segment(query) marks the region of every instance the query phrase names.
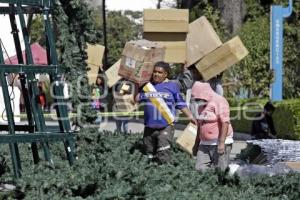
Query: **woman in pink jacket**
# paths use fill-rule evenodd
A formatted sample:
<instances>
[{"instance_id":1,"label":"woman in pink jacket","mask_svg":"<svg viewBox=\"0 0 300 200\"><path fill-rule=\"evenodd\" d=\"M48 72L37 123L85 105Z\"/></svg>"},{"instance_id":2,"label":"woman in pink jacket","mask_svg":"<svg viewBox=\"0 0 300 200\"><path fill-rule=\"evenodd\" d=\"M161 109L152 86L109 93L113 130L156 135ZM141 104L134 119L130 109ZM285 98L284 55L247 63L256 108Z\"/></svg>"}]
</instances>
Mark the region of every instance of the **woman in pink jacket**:
<instances>
[{"instance_id":1,"label":"woman in pink jacket","mask_svg":"<svg viewBox=\"0 0 300 200\"><path fill-rule=\"evenodd\" d=\"M197 107L198 112L194 113L198 123L198 129L197 136L193 150L195 155L197 155L196 164L196 170L203 171L211 167L217 167L224 171L228 167L229 161L229 157L231 150L233 142L233 131L232 127L230 123L230 112L229 105L226 99L214 92L208 83L199 82L195 82L192 88L192 100Z\"/></svg>"}]
</instances>

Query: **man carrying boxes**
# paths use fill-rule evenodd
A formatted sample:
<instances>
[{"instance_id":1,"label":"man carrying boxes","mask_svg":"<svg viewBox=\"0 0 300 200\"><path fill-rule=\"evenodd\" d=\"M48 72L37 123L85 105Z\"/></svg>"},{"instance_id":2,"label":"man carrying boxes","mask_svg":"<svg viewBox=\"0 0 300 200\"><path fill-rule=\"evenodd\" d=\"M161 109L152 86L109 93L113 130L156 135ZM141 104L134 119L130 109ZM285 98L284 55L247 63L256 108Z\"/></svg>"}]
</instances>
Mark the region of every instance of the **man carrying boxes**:
<instances>
[{"instance_id":1,"label":"man carrying boxes","mask_svg":"<svg viewBox=\"0 0 300 200\"><path fill-rule=\"evenodd\" d=\"M155 156L156 161L159 163L165 163L171 161L171 153L170 149L171 142L173 138L173 130L175 118L176 110L177 109L181 110L190 121L196 124L196 121L193 117L181 95L178 87L176 83L168 81L167 77L169 74L170 68L169 64L163 62L159 62L155 64L151 81L145 85L140 93L136 95L136 100L144 104L144 122L145 126L143 140L146 152L149 158L153 158Z\"/></svg>"}]
</instances>

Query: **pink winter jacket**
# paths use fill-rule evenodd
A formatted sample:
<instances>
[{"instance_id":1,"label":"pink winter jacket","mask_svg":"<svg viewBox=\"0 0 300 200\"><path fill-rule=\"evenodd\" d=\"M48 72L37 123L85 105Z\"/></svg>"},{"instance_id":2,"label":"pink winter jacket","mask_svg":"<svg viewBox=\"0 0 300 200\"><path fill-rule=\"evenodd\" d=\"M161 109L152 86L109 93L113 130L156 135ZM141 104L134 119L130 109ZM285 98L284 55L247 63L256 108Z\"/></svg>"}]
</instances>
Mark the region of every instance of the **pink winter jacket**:
<instances>
[{"instance_id":1,"label":"pink winter jacket","mask_svg":"<svg viewBox=\"0 0 300 200\"><path fill-rule=\"evenodd\" d=\"M197 82L194 83L192 90L192 98L206 100L207 104L204 106L200 106L198 110L198 116L197 118L198 122L198 126L200 129L200 141L206 141L217 140L219 137L221 129L221 122L228 122L229 124L227 136L232 137L233 131L232 127L230 123L230 111L228 102L225 98L215 93L212 89L208 83Z\"/></svg>"}]
</instances>

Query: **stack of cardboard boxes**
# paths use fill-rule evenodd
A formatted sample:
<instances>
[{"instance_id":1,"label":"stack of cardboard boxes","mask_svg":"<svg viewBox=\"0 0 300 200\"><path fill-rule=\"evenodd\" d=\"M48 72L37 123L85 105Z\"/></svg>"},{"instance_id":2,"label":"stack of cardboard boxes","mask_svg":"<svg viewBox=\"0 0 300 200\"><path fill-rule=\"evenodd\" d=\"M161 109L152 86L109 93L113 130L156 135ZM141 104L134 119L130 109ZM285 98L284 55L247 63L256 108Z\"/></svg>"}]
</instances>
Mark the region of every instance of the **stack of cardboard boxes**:
<instances>
[{"instance_id":1,"label":"stack of cardboard boxes","mask_svg":"<svg viewBox=\"0 0 300 200\"><path fill-rule=\"evenodd\" d=\"M188 25L189 17L189 13L187 9L144 9L144 22L143 31L144 31L143 35L144 39L157 42L163 46L166 47L166 51L164 61L170 63L184 63L186 59L186 37L189 29Z\"/></svg>"},{"instance_id":2,"label":"stack of cardboard boxes","mask_svg":"<svg viewBox=\"0 0 300 200\"><path fill-rule=\"evenodd\" d=\"M145 40L138 40L134 41L127 42L122 53L121 59L112 67L119 70L114 72L118 74L113 76L113 71L107 71L109 85L114 85L121 77L128 80L132 82L131 86L124 84L121 89L115 97L116 104L119 111L126 112L130 112L134 111L137 107L134 100L133 89L131 89L131 93L128 91L130 86L132 88L135 82L139 87L146 83L151 79L154 66L155 62L163 61L165 53L165 48L159 44Z\"/></svg>"},{"instance_id":3,"label":"stack of cardboard boxes","mask_svg":"<svg viewBox=\"0 0 300 200\"><path fill-rule=\"evenodd\" d=\"M219 74L238 62L244 58L249 53L238 36L223 44L210 23L204 16L189 24L189 14L188 10L182 9L162 9L156 10L147 8L144 12L144 17L143 36L145 40L133 41L127 42L122 53L121 59L105 72L108 79L108 86L111 87L115 84L122 78L126 79L140 86L148 82L151 78L155 62L164 61L170 63L187 63L188 66L195 65L202 77L206 81ZM190 143L187 143L191 135L192 126L190 124L178 142L186 149L190 147ZM125 92L122 98L120 98L124 105L128 102L133 102L133 96L124 96L125 95L131 95ZM127 107L125 106L123 110L132 111L133 106ZM182 137L187 136L187 141Z\"/></svg>"},{"instance_id":4,"label":"stack of cardboard boxes","mask_svg":"<svg viewBox=\"0 0 300 200\"><path fill-rule=\"evenodd\" d=\"M205 82L219 74L240 61L248 54L248 50L247 50L238 36L235 37L227 42L223 44L215 31L212 26L207 19L203 16L193 22L189 26L189 32L187 36L187 60L188 66L194 64Z\"/></svg>"},{"instance_id":5,"label":"stack of cardboard boxes","mask_svg":"<svg viewBox=\"0 0 300 200\"><path fill-rule=\"evenodd\" d=\"M206 81L210 79L224 71L244 58L249 53L238 36L237 36L225 43L220 47L215 50L202 58L200 61L196 63L196 67L197 69L201 74L204 80Z\"/></svg>"}]
</instances>

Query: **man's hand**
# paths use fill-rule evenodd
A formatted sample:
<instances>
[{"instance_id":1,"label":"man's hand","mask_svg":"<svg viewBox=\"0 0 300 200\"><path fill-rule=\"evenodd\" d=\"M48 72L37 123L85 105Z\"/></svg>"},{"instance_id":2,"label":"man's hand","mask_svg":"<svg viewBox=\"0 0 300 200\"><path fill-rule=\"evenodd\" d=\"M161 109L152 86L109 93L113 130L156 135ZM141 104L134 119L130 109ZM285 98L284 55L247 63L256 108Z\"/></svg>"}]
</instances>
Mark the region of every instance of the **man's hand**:
<instances>
[{"instance_id":1,"label":"man's hand","mask_svg":"<svg viewBox=\"0 0 300 200\"><path fill-rule=\"evenodd\" d=\"M225 153L225 142L228 131L229 123L227 122L222 122L221 125L221 130L218 143L218 147L217 152L218 150L219 155L221 155Z\"/></svg>"},{"instance_id":2,"label":"man's hand","mask_svg":"<svg viewBox=\"0 0 300 200\"><path fill-rule=\"evenodd\" d=\"M225 152L225 144L223 143L219 143L217 148L219 148L217 150L219 155L223 155Z\"/></svg>"},{"instance_id":3,"label":"man's hand","mask_svg":"<svg viewBox=\"0 0 300 200\"><path fill-rule=\"evenodd\" d=\"M186 71L188 68L188 64L187 60L185 60L183 65L182 68L182 72Z\"/></svg>"},{"instance_id":4,"label":"man's hand","mask_svg":"<svg viewBox=\"0 0 300 200\"><path fill-rule=\"evenodd\" d=\"M197 121L193 116L190 110L186 107L181 110L189 120L191 122L196 125L197 125Z\"/></svg>"},{"instance_id":5,"label":"man's hand","mask_svg":"<svg viewBox=\"0 0 300 200\"><path fill-rule=\"evenodd\" d=\"M196 125L197 125L197 121L194 117L190 117L189 119L191 123L195 124Z\"/></svg>"}]
</instances>

